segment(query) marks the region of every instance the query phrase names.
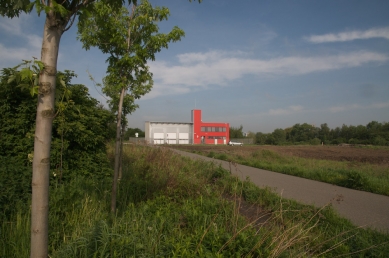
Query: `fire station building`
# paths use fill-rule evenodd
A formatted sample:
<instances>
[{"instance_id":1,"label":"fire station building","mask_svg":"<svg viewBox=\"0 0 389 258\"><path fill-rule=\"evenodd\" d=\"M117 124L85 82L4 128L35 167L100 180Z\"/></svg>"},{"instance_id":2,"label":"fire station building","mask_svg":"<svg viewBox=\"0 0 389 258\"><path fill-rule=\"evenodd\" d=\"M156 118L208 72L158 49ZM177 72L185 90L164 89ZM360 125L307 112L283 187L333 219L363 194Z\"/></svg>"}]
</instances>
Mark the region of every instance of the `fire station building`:
<instances>
[{"instance_id":1,"label":"fire station building","mask_svg":"<svg viewBox=\"0 0 389 258\"><path fill-rule=\"evenodd\" d=\"M151 144L212 144L216 145L221 144L227 144L229 141L229 123L213 122L202 122L202 111L197 109L191 111L191 122L187 123L173 122L145 122L145 140Z\"/></svg>"}]
</instances>

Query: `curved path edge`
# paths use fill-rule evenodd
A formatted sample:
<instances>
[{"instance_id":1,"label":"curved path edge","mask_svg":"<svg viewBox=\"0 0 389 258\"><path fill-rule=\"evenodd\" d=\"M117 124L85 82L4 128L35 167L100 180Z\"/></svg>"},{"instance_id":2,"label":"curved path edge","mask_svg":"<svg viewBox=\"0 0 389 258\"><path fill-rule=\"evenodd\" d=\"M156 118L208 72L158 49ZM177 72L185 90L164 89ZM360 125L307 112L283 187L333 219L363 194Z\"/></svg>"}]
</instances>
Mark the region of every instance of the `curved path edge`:
<instances>
[{"instance_id":1,"label":"curved path edge","mask_svg":"<svg viewBox=\"0 0 389 258\"><path fill-rule=\"evenodd\" d=\"M301 203L321 207L330 203L339 215L348 219L357 226L372 228L384 233L389 233L389 196L385 196L367 192L355 190L312 180L251 167L238 164L231 166L230 162L215 159L175 149L170 149L181 155L195 159L213 162L218 165L219 164L225 169L229 170L233 175L238 176L242 181L249 177L251 182L262 188L269 187L284 198L293 199Z\"/></svg>"}]
</instances>

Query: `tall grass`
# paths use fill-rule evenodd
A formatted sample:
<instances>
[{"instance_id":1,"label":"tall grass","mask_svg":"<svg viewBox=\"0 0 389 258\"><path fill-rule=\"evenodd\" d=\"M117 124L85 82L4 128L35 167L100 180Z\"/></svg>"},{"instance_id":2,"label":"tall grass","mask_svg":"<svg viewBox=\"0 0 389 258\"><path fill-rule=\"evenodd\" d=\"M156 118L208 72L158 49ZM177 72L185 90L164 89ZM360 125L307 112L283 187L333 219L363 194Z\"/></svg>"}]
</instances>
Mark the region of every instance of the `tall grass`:
<instances>
[{"instance_id":1,"label":"tall grass","mask_svg":"<svg viewBox=\"0 0 389 258\"><path fill-rule=\"evenodd\" d=\"M240 150L229 153L221 152L221 148L216 148L209 152L205 152L197 151L196 153L223 160L230 161L240 164L258 168L319 181L328 183L353 189L365 191L389 196L389 168L385 166L345 161L336 161L311 159L282 155L273 151L267 150L256 151L249 154Z\"/></svg>"},{"instance_id":2,"label":"tall grass","mask_svg":"<svg viewBox=\"0 0 389 258\"><path fill-rule=\"evenodd\" d=\"M167 150L142 146L126 146L123 162L123 176L119 184L117 213L111 216L109 212L111 179L96 181L83 178L76 178L68 184L53 186L50 199L50 257L334 257L338 256L353 257L384 257L389 251L389 236L372 231L354 227L349 221L339 218L329 206L319 209L280 198L269 189L260 189L247 180L242 182L214 164L192 160L178 156ZM27 257L29 250L29 213L28 208L16 211L8 221L2 221L0 236L0 257Z\"/></svg>"}]
</instances>

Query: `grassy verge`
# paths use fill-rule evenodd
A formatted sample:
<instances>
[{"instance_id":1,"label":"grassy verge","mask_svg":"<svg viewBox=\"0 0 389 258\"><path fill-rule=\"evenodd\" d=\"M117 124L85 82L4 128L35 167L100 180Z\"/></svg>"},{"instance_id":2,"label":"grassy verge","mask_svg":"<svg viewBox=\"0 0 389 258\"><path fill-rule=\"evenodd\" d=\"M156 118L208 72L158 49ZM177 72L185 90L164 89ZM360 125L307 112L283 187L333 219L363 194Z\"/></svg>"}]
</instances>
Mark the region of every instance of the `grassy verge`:
<instances>
[{"instance_id":1,"label":"grassy verge","mask_svg":"<svg viewBox=\"0 0 389 258\"><path fill-rule=\"evenodd\" d=\"M244 165L300 177L328 183L353 189L365 191L389 196L389 168L382 166L363 163L344 161L341 162L337 161L311 159L282 155L273 151L267 150L256 151L249 154L238 151L231 153L221 152L220 149L216 148L210 152L194 151L195 153L214 158L233 162Z\"/></svg>"},{"instance_id":2,"label":"grassy verge","mask_svg":"<svg viewBox=\"0 0 389 258\"><path fill-rule=\"evenodd\" d=\"M228 172L212 164L183 158L163 149L137 146L126 146L123 162L123 177L120 182L118 200L118 212L113 216L109 214L111 179L95 181L79 177L65 185L56 185L52 188L50 200L50 257L385 257L389 252L389 236L378 232L354 227L350 222L337 216L330 206L319 209L280 198L268 189L259 189L249 181L239 181ZM16 210L13 216L7 221L2 221L0 235L0 257L28 257L29 239L29 213L28 208Z\"/></svg>"}]
</instances>

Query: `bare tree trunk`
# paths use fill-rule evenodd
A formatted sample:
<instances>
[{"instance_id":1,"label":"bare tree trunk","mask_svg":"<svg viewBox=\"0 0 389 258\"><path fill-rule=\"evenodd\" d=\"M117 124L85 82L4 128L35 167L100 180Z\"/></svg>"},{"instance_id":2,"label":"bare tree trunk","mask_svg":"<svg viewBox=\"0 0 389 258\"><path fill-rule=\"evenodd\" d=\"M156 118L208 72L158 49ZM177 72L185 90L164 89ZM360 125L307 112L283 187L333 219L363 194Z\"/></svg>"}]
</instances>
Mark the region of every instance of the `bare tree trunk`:
<instances>
[{"instance_id":1,"label":"bare tree trunk","mask_svg":"<svg viewBox=\"0 0 389 258\"><path fill-rule=\"evenodd\" d=\"M126 89L124 86L121 91L119 103L118 108L117 122L116 135L115 158L115 163L113 180L111 200L111 212L114 213L116 212L116 204L117 188L119 173L120 168L121 170L121 154L122 156L121 149L121 120L122 110L124 99L126 93ZM128 31L127 46L127 50L129 50L131 41L131 31L129 27ZM132 19L135 11L136 5L137 4L133 4L130 19Z\"/></svg>"},{"instance_id":2,"label":"bare tree trunk","mask_svg":"<svg viewBox=\"0 0 389 258\"><path fill-rule=\"evenodd\" d=\"M121 131L120 148L120 152L119 169L119 177L118 175L119 182L122 178L122 173L123 161L122 163L123 157L123 148L124 132L125 128L124 124L122 124Z\"/></svg>"},{"instance_id":3,"label":"bare tree trunk","mask_svg":"<svg viewBox=\"0 0 389 258\"><path fill-rule=\"evenodd\" d=\"M119 174L120 160L120 154L121 140L120 142L121 134L121 119L123 103L124 97L125 97L126 91L125 87L123 87L121 92L120 97L118 108L117 120L116 133L115 156L115 163L113 181L112 187L111 204L111 212L114 213L116 212L116 206L117 186L118 178Z\"/></svg>"},{"instance_id":4,"label":"bare tree trunk","mask_svg":"<svg viewBox=\"0 0 389 258\"><path fill-rule=\"evenodd\" d=\"M47 13L44 29L41 56L41 61L44 63L45 67L40 76L39 92L37 108L35 137L34 142L33 172L32 179L32 194L31 217L31 249L30 257L41 257L48 258L48 223L49 189L50 159L50 153L53 119L55 114L54 109L57 59L60 41L63 32L61 24L59 26L54 13Z\"/></svg>"}]
</instances>

